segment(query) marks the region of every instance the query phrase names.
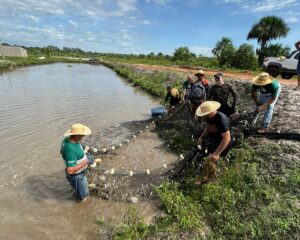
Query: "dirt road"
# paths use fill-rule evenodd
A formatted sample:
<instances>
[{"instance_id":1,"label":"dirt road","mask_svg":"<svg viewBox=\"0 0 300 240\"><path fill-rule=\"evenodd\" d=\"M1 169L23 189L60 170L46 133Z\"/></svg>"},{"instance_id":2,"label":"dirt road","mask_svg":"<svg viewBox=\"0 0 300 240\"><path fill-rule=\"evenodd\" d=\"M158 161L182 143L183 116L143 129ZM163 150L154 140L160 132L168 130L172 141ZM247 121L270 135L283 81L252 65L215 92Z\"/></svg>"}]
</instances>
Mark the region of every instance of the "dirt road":
<instances>
[{"instance_id":1,"label":"dirt road","mask_svg":"<svg viewBox=\"0 0 300 240\"><path fill-rule=\"evenodd\" d=\"M173 71L181 72L189 74L190 73L194 73L198 71L196 70L190 69L172 66L164 66L154 65L138 64L134 64L135 66L146 69L154 70ZM251 81L256 75L250 72L240 73L221 71L224 73L225 77L247 81ZM297 81L293 79L289 80L285 80L279 77L275 78L278 79L282 84L291 86L295 86L297 85ZM211 76L218 72L217 70L205 70L205 73L210 76Z\"/></svg>"}]
</instances>

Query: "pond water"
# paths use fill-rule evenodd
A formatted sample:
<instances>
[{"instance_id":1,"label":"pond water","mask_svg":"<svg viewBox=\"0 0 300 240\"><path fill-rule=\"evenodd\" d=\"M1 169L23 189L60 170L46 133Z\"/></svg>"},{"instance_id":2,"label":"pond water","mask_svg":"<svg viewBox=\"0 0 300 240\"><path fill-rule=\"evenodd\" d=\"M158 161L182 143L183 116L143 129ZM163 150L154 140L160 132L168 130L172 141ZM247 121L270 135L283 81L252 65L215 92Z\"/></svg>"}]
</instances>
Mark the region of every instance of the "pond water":
<instances>
[{"instance_id":1,"label":"pond water","mask_svg":"<svg viewBox=\"0 0 300 240\"><path fill-rule=\"evenodd\" d=\"M126 83L110 69L99 65L73 64L71 68L66 64L59 63L18 69L12 72L7 72L0 74L0 178L0 239L94 239L96 227L95 220L97 216L105 218L109 220L121 215L123 209L127 208L126 204L108 202L97 198L91 198L87 203L79 204L74 201L72 195L72 190L65 178L64 171L64 164L59 153L60 144L64 133L73 123L79 122L89 126L94 132L126 121L146 119L150 117L150 109L159 105L153 99ZM146 212L153 207L145 204L142 208Z\"/></svg>"}]
</instances>

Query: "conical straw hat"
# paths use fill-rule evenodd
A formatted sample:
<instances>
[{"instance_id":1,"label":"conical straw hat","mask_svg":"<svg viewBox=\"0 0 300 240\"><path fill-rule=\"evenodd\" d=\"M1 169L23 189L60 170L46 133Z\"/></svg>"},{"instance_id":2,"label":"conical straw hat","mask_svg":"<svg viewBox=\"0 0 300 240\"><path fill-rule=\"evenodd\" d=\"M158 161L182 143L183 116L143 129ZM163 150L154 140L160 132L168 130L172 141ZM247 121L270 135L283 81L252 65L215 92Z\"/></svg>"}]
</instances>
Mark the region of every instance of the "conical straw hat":
<instances>
[{"instance_id":1,"label":"conical straw hat","mask_svg":"<svg viewBox=\"0 0 300 240\"><path fill-rule=\"evenodd\" d=\"M272 79L270 77L268 73L264 72L260 74L254 78L253 79L252 83L255 85L262 86L266 85L270 83L272 83Z\"/></svg>"},{"instance_id":2,"label":"conical straw hat","mask_svg":"<svg viewBox=\"0 0 300 240\"><path fill-rule=\"evenodd\" d=\"M71 129L68 130L64 135L64 136L79 135L90 135L91 133L91 129L86 126L82 124L78 123L71 125Z\"/></svg>"},{"instance_id":3,"label":"conical straw hat","mask_svg":"<svg viewBox=\"0 0 300 240\"><path fill-rule=\"evenodd\" d=\"M221 105L219 102L215 101L205 101L207 102L203 102L198 108L196 112L196 115L200 117L207 115L219 109Z\"/></svg>"}]
</instances>

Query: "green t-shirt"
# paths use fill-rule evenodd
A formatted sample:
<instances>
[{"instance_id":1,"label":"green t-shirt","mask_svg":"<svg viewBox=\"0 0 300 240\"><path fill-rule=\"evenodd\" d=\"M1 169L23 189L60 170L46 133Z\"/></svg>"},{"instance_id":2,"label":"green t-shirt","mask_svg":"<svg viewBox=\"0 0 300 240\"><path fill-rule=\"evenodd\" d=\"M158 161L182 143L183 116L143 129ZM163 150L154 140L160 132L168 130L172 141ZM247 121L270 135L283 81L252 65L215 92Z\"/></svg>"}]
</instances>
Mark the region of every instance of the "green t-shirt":
<instances>
[{"instance_id":1,"label":"green t-shirt","mask_svg":"<svg viewBox=\"0 0 300 240\"><path fill-rule=\"evenodd\" d=\"M61 148L61 154L65 162L67 168L68 167L73 167L80 163L80 162L84 160L85 156L84 151L80 143L73 143L69 141L68 137L62 141Z\"/></svg>"},{"instance_id":2,"label":"green t-shirt","mask_svg":"<svg viewBox=\"0 0 300 240\"><path fill-rule=\"evenodd\" d=\"M252 84L252 91L256 91L261 90L259 91L263 94L269 94L273 97L277 97L279 94L280 84L278 80L273 80L272 83L262 86L257 86L259 85Z\"/></svg>"},{"instance_id":3,"label":"green t-shirt","mask_svg":"<svg viewBox=\"0 0 300 240\"><path fill-rule=\"evenodd\" d=\"M186 98L188 96L190 92L192 87L192 83L189 83L187 80L183 82L182 87L183 85L183 90L187 91L185 93Z\"/></svg>"},{"instance_id":4,"label":"green t-shirt","mask_svg":"<svg viewBox=\"0 0 300 240\"><path fill-rule=\"evenodd\" d=\"M183 87L183 89L191 89L192 85L192 83L190 83L186 80L187 81L184 81L182 85Z\"/></svg>"}]
</instances>

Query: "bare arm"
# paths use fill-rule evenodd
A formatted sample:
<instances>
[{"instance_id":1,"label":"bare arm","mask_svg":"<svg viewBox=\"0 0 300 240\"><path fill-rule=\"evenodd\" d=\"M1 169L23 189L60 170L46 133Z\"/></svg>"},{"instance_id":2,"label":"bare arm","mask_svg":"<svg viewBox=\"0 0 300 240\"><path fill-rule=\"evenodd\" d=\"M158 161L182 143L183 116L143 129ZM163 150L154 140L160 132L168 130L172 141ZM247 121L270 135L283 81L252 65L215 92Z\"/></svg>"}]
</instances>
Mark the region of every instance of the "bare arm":
<instances>
[{"instance_id":1,"label":"bare arm","mask_svg":"<svg viewBox=\"0 0 300 240\"><path fill-rule=\"evenodd\" d=\"M88 165L88 160L86 159L79 164L73 167L67 167L66 170L68 174L74 174L79 170L83 168Z\"/></svg>"},{"instance_id":2,"label":"bare arm","mask_svg":"<svg viewBox=\"0 0 300 240\"><path fill-rule=\"evenodd\" d=\"M229 143L230 143L231 139L230 131L226 131L228 132L222 133L222 140L217 148L213 154L214 155L220 156L221 153L225 150Z\"/></svg>"},{"instance_id":3,"label":"bare arm","mask_svg":"<svg viewBox=\"0 0 300 240\"><path fill-rule=\"evenodd\" d=\"M270 98L267 102L263 104L258 107L257 108L258 111L261 111L271 104L276 100L276 97L271 97L273 98Z\"/></svg>"},{"instance_id":4,"label":"bare arm","mask_svg":"<svg viewBox=\"0 0 300 240\"><path fill-rule=\"evenodd\" d=\"M273 98L270 98L267 102L262 105L262 106L266 106L265 107L269 105L270 105L275 101L276 97L271 97Z\"/></svg>"},{"instance_id":5,"label":"bare arm","mask_svg":"<svg viewBox=\"0 0 300 240\"><path fill-rule=\"evenodd\" d=\"M298 51L300 51L300 41L299 41L295 43L295 46Z\"/></svg>"}]
</instances>

